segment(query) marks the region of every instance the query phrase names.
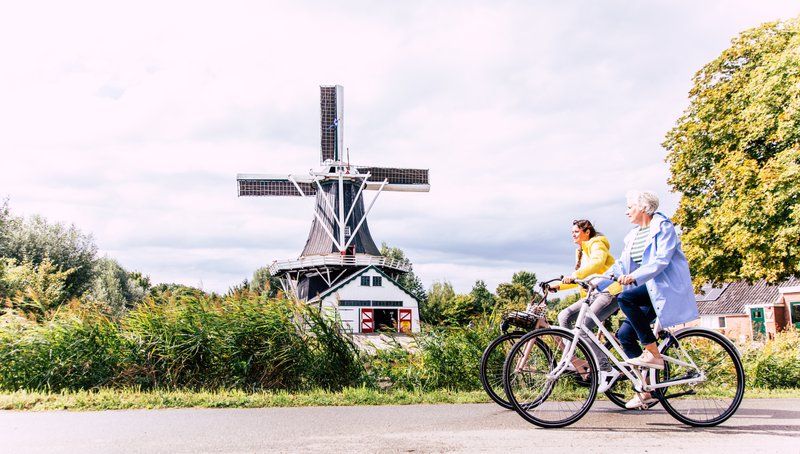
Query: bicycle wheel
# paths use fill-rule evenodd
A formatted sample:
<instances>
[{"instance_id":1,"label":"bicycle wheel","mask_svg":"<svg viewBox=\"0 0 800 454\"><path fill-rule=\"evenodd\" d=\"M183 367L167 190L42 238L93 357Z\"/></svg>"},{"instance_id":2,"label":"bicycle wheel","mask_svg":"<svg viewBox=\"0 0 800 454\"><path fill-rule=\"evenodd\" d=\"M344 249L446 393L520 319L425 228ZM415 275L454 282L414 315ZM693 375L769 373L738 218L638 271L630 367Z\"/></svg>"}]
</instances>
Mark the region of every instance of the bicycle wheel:
<instances>
[{"instance_id":1,"label":"bicycle wheel","mask_svg":"<svg viewBox=\"0 0 800 454\"><path fill-rule=\"evenodd\" d=\"M675 334L675 338L662 353L675 359L689 363L693 360L697 367L705 376L705 380L697 383L672 385L665 389L660 397L662 405L677 420L692 426L706 427L718 425L731 417L738 408L744 395L745 378L742 364L739 355L732 343L719 333L699 328L688 328ZM700 374L695 368L680 365L669 361L666 368L657 375L657 382L669 382L696 377Z\"/></svg>"},{"instance_id":2,"label":"bicycle wheel","mask_svg":"<svg viewBox=\"0 0 800 454\"><path fill-rule=\"evenodd\" d=\"M517 413L530 423L546 428L564 427L578 421L590 408L596 396L598 384L595 361L584 342L579 339L575 350L574 359L586 361L588 365L588 371L583 374L579 374L573 370L566 369L557 377L551 376L561 359L563 349L569 347L573 340L573 334L559 329L543 329L526 334L513 346L506 359L503 372L505 392Z\"/></svg>"},{"instance_id":3,"label":"bicycle wheel","mask_svg":"<svg viewBox=\"0 0 800 454\"><path fill-rule=\"evenodd\" d=\"M504 334L492 341L483 353L480 363L480 378L483 388L492 400L502 407L508 409L513 409L512 404L508 401L503 388L503 365L508 352L517 340L526 333L518 331Z\"/></svg>"}]
</instances>

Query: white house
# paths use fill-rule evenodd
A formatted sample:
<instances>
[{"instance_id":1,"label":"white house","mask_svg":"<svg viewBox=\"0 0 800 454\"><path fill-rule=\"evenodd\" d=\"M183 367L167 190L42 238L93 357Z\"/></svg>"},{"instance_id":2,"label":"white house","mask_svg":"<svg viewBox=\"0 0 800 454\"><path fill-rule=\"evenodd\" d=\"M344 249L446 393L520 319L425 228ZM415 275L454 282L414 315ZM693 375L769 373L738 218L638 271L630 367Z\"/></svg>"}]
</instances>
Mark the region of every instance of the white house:
<instances>
[{"instance_id":1,"label":"white house","mask_svg":"<svg viewBox=\"0 0 800 454\"><path fill-rule=\"evenodd\" d=\"M337 285L335 285L308 302L319 304L321 308L335 311L342 323L344 329L354 333L390 332L415 333L420 331L418 300L396 281L375 266L368 266L350 276Z\"/></svg>"}]
</instances>

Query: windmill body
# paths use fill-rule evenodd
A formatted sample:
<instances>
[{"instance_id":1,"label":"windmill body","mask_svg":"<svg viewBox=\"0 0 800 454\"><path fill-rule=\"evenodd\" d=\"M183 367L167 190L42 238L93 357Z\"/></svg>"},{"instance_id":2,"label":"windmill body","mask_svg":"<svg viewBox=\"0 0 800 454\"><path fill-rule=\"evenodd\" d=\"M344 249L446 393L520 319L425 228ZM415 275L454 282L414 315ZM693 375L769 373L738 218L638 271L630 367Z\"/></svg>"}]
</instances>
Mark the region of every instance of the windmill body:
<instances>
[{"instance_id":1,"label":"windmill body","mask_svg":"<svg viewBox=\"0 0 800 454\"><path fill-rule=\"evenodd\" d=\"M336 312L344 327L353 332L368 333L380 330L407 332L419 332L418 300L397 282L397 278L410 270L409 264L381 256L367 226L367 216L382 191L429 192L428 169L393 168L370 166L354 166L344 160L343 119L343 90L341 86L321 86L321 167L306 174L238 174L238 196L315 197L314 216L306 244L298 258L273 262L269 268L270 273L280 279L285 291L302 300ZM365 203L367 193L374 195Z\"/></svg>"}]
</instances>

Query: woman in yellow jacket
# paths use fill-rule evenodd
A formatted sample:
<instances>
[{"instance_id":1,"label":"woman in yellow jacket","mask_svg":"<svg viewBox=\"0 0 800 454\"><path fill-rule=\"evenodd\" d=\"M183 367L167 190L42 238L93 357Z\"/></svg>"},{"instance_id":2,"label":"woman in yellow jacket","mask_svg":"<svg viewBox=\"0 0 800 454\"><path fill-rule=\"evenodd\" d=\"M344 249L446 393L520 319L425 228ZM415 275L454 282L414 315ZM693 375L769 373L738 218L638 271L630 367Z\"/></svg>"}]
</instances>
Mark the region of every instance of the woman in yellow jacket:
<instances>
[{"instance_id":1,"label":"woman in yellow jacket","mask_svg":"<svg viewBox=\"0 0 800 454\"><path fill-rule=\"evenodd\" d=\"M595 230L591 222L587 220L573 220L572 234L573 242L577 245L575 270L571 276L564 277L561 284L551 287L555 290L563 290L576 287L578 285L573 283L575 279L581 279L593 274L603 274L614 265L616 259L609 253L610 244L607 238ZM599 320L603 321L619 310L615 295L621 288L618 284L614 283L592 301L590 307ZM558 316L559 326L569 329L573 327L579 313L583 301L581 299L560 312ZM599 361L598 368L602 370L612 370L604 354L598 348L593 348ZM595 328L594 321L587 318L586 325L590 330ZM585 290L581 289L581 297L587 296ZM595 347L592 343L587 342L590 346Z\"/></svg>"}]
</instances>

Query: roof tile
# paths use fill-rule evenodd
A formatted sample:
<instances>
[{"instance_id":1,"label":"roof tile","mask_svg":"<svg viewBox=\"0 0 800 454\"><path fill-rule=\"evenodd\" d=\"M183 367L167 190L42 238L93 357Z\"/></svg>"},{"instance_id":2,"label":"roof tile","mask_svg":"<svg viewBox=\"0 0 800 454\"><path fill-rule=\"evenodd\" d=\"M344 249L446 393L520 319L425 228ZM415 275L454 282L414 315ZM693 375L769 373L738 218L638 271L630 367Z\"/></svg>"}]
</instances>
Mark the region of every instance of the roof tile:
<instances>
[{"instance_id":1,"label":"roof tile","mask_svg":"<svg viewBox=\"0 0 800 454\"><path fill-rule=\"evenodd\" d=\"M778 299L778 288L800 285L800 278L791 277L777 284L767 284L765 280L756 281L752 284L742 281L725 284L720 288L709 291L709 287L703 285L706 295L697 295L698 307L700 315L735 314L745 313L745 305L771 304ZM711 298L721 289L715 300Z\"/></svg>"}]
</instances>

